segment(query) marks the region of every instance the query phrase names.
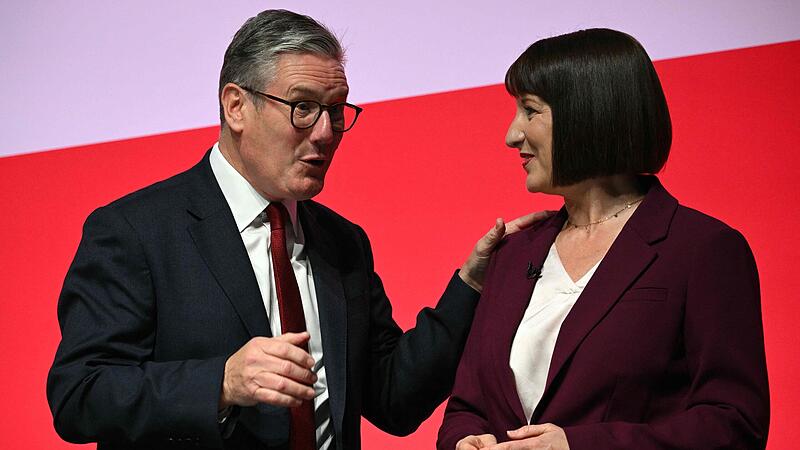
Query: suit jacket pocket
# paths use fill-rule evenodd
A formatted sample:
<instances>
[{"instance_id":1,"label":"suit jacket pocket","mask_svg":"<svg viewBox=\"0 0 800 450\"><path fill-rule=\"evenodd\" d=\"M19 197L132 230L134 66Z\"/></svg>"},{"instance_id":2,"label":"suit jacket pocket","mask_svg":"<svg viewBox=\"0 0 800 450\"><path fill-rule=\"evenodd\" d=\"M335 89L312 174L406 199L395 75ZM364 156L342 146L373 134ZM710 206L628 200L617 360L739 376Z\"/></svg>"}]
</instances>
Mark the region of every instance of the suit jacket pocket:
<instances>
[{"instance_id":1,"label":"suit jacket pocket","mask_svg":"<svg viewBox=\"0 0 800 450\"><path fill-rule=\"evenodd\" d=\"M634 288L624 293L619 302L664 302L667 298L668 288Z\"/></svg>"}]
</instances>

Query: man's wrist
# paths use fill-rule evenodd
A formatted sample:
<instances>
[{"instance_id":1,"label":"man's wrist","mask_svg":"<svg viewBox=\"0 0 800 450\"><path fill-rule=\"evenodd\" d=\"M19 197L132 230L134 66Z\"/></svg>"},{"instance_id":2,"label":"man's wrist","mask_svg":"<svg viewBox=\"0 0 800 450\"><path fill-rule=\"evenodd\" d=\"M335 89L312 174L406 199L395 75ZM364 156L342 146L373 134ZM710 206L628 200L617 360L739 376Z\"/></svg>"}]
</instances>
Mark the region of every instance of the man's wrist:
<instances>
[{"instance_id":1,"label":"man's wrist","mask_svg":"<svg viewBox=\"0 0 800 450\"><path fill-rule=\"evenodd\" d=\"M463 266L458 272L458 274L462 281L478 292L482 292L482 285L468 275L469 271Z\"/></svg>"}]
</instances>

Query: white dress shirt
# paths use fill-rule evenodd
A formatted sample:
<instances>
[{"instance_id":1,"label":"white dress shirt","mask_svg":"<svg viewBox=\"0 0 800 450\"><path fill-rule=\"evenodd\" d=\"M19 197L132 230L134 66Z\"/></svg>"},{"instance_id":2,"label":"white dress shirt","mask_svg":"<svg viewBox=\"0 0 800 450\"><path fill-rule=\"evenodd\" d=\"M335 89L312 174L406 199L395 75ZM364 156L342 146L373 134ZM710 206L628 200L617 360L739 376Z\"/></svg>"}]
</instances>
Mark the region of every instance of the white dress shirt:
<instances>
[{"instance_id":1,"label":"white dress shirt","mask_svg":"<svg viewBox=\"0 0 800 450\"><path fill-rule=\"evenodd\" d=\"M273 266L270 255L270 227L265 210L270 202L258 193L241 174L234 169L222 154L217 142L210 153L210 163L214 175L230 208L251 262L267 315L272 336L282 335L278 301L275 286ZM287 201L282 202L289 212L292 226L286 229L287 248L300 293L305 318L306 328L310 335L309 352L316 363L313 369L318 378L314 386L315 392L314 407L315 411L317 446L318 450L327 450L332 444L332 434L328 403L327 381L324 367L318 307L311 265L304 249L304 234L297 215L297 201Z\"/></svg>"},{"instance_id":2,"label":"white dress shirt","mask_svg":"<svg viewBox=\"0 0 800 450\"><path fill-rule=\"evenodd\" d=\"M561 325L601 262L596 263L579 281L573 282L564 268L554 242L544 262L540 278L537 282L530 301L513 340L510 357L510 365L514 374L516 387L527 421L530 422L533 413L543 394L554 349Z\"/></svg>"}]
</instances>

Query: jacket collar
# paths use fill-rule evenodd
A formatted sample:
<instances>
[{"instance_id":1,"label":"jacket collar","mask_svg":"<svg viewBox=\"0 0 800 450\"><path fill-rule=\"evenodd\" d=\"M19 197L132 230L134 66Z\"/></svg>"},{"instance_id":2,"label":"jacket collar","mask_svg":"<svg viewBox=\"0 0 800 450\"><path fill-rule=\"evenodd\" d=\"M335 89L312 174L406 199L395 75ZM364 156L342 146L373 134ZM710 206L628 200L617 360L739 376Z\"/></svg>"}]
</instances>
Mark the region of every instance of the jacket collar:
<instances>
[{"instance_id":1,"label":"jacket collar","mask_svg":"<svg viewBox=\"0 0 800 450\"><path fill-rule=\"evenodd\" d=\"M254 272L231 211L213 174L209 160L210 150L197 165L188 171L187 189L185 193L189 205L186 211L197 220L188 226L188 230L202 258L223 290L251 336L271 336L269 324Z\"/></svg>"},{"instance_id":2,"label":"jacket collar","mask_svg":"<svg viewBox=\"0 0 800 450\"><path fill-rule=\"evenodd\" d=\"M603 259L581 295L561 326L550 364L544 394L532 417L535 422L555 388L557 375L565 369L569 360L584 339L601 320L636 279L658 256L652 245L666 237L678 204L677 200L668 193L655 176L646 176L641 179L648 188L645 198L627 222ZM505 323L511 326L504 327L499 342L509 343L508 348L504 345L500 358L503 364L496 364L502 387L508 405L522 424L526 422L522 407L515 386L513 373L508 364L510 356L510 345L530 300L536 280L522 275L524 267L541 267L549 250L568 217L563 207L558 213L541 224L520 232L522 236L516 237L512 235L501 252L505 253L495 272L498 282L488 289L495 291L490 295L502 299L504 312L497 323Z\"/></svg>"}]
</instances>

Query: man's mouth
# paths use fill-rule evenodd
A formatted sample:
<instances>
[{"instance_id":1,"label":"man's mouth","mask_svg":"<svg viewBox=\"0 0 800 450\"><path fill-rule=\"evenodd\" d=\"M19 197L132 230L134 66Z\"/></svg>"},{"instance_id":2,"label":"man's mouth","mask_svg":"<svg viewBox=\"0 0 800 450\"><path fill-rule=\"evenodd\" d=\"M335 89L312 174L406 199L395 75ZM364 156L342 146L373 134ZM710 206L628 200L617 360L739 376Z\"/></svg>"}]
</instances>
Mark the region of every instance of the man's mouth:
<instances>
[{"instance_id":1,"label":"man's mouth","mask_svg":"<svg viewBox=\"0 0 800 450\"><path fill-rule=\"evenodd\" d=\"M315 167L323 167L326 161L327 160L323 158L319 158L314 157L310 158L302 159L301 162L308 164Z\"/></svg>"}]
</instances>

